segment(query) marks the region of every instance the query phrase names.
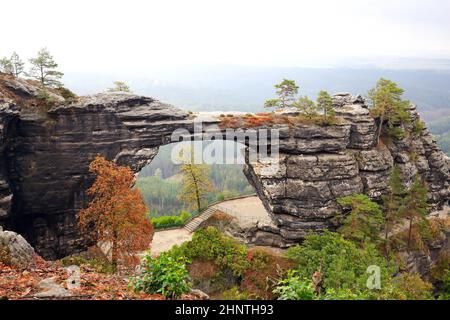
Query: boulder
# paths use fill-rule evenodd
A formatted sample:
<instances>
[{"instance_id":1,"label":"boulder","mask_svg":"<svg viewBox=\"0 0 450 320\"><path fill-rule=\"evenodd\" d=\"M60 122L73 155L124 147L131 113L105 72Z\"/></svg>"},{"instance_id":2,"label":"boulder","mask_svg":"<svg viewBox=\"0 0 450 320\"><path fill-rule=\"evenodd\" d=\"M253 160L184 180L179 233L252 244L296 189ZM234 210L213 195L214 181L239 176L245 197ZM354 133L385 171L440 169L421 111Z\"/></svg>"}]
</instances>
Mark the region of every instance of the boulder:
<instances>
[{"instance_id":1,"label":"boulder","mask_svg":"<svg viewBox=\"0 0 450 320\"><path fill-rule=\"evenodd\" d=\"M4 263L4 264L20 268L25 268L29 266L33 261L34 256L35 252L33 248L22 236L14 232L10 231L4 231L0 226L0 262Z\"/></svg>"},{"instance_id":2,"label":"boulder","mask_svg":"<svg viewBox=\"0 0 450 320\"><path fill-rule=\"evenodd\" d=\"M33 295L33 297L43 299L58 299L70 297L73 295L67 290L57 283L55 277L51 277L53 278L48 278L43 280L39 282L38 287L41 291Z\"/></svg>"}]
</instances>

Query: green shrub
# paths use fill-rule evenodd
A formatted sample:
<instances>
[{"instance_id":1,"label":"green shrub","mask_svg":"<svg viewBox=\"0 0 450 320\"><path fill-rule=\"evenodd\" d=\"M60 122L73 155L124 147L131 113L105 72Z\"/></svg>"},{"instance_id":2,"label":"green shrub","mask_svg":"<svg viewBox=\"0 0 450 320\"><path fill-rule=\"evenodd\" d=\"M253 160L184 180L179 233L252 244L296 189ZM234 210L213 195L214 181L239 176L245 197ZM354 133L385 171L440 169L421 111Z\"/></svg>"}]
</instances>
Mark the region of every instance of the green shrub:
<instances>
[{"instance_id":1,"label":"green shrub","mask_svg":"<svg viewBox=\"0 0 450 320\"><path fill-rule=\"evenodd\" d=\"M48 90L49 89L43 88L42 89L41 88L36 96L36 97L40 102L40 103L44 108L46 111L52 107L55 106L56 102L57 102L54 96L52 96Z\"/></svg>"},{"instance_id":2,"label":"green shrub","mask_svg":"<svg viewBox=\"0 0 450 320\"><path fill-rule=\"evenodd\" d=\"M231 289L224 291L222 295L222 299L227 300L248 300L249 298L248 294L244 292L240 292L238 287L232 287Z\"/></svg>"},{"instance_id":3,"label":"green shrub","mask_svg":"<svg viewBox=\"0 0 450 320\"><path fill-rule=\"evenodd\" d=\"M301 246L292 247L287 251L287 256L296 262L299 276L309 279L315 271L320 271L322 275L322 286L326 289L359 291L362 292L368 290L366 283L370 273L367 272L367 268L372 265L380 266L381 285L386 284L391 278L393 271L388 265L387 261L379 255L377 248L371 244L366 244L364 248L357 247L357 244L345 239L342 235L327 231L322 235L308 235Z\"/></svg>"},{"instance_id":4,"label":"green shrub","mask_svg":"<svg viewBox=\"0 0 450 320\"><path fill-rule=\"evenodd\" d=\"M413 127L412 130L413 134L417 136L421 134L422 132L426 127L425 123L418 118L417 117L413 123Z\"/></svg>"},{"instance_id":5,"label":"green shrub","mask_svg":"<svg viewBox=\"0 0 450 320\"><path fill-rule=\"evenodd\" d=\"M447 269L445 272L444 276L442 278L442 283L440 292L439 297L440 300L450 300L450 269Z\"/></svg>"},{"instance_id":6,"label":"green shrub","mask_svg":"<svg viewBox=\"0 0 450 320\"><path fill-rule=\"evenodd\" d=\"M75 102L77 99L78 98L77 95L70 90L64 87L59 87L56 89L59 94L67 101L65 102Z\"/></svg>"},{"instance_id":7,"label":"green shrub","mask_svg":"<svg viewBox=\"0 0 450 320\"><path fill-rule=\"evenodd\" d=\"M312 281L305 277L299 276L297 272L291 270L288 274L287 278L283 279L279 281L277 287L272 291L277 295L279 300L315 300L316 296L314 288Z\"/></svg>"},{"instance_id":8,"label":"green shrub","mask_svg":"<svg viewBox=\"0 0 450 320\"><path fill-rule=\"evenodd\" d=\"M234 239L221 234L219 230L213 227L209 227L195 232L191 240L178 247L173 250L179 255L183 255L189 259L192 260L196 259L208 261L214 261L216 265L222 269L230 269L233 273L233 275L238 277L242 275L249 265L247 258L247 248Z\"/></svg>"},{"instance_id":9,"label":"green shrub","mask_svg":"<svg viewBox=\"0 0 450 320\"><path fill-rule=\"evenodd\" d=\"M183 211L177 216L162 216L151 218L151 221L153 225L156 229L161 229L165 228L183 226L192 216L191 214L185 211Z\"/></svg>"},{"instance_id":10,"label":"green shrub","mask_svg":"<svg viewBox=\"0 0 450 320\"><path fill-rule=\"evenodd\" d=\"M342 207L351 209L350 213L345 217L343 225L338 231L347 239L362 244L367 241L374 243L379 242L381 236L379 236L384 224L384 217L379 205L371 200L368 196L361 194L356 194L340 198L337 201Z\"/></svg>"},{"instance_id":11,"label":"green shrub","mask_svg":"<svg viewBox=\"0 0 450 320\"><path fill-rule=\"evenodd\" d=\"M325 294L318 297L318 299L323 300L364 300L368 298L362 293L358 291L353 291L349 289L340 289L336 290L332 288L329 288Z\"/></svg>"},{"instance_id":12,"label":"green shrub","mask_svg":"<svg viewBox=\"0 0 450 320\"><path fill-rule=\"evenodd\" d=\"M181 297L181 295L190 291L191 285L190 278L185 265L190 262L186 258L179 256L174 256L169 252L165 252L156 258L152 258L149 252L142 259L141 265L143 269L141 274L138 276L130 279L130 285L133 286L134 290L139 292L140 291L150 294L160 294L169 299L173 299Z\"/></svg>"}]
</instances>

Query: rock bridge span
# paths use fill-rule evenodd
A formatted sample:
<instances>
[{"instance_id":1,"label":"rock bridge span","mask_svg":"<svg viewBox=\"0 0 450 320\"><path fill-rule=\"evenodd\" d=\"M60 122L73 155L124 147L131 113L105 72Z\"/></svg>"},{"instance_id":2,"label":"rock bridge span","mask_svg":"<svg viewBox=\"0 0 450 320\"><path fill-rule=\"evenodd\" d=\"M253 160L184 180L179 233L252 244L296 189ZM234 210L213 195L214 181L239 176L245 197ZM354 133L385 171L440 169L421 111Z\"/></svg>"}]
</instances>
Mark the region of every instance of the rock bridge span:
<instances>
[{"instance_id":1,"label":"rock bridge span","mask_svg":"<svg viewBox=\"0 0 450 320\"><path fill-rule=\"evenodd\" d=\"M185 129L193 134L195 116L152 98L123 93L106 93L80 98L77 102L56 106L43 113L18 108L0 94L1 145L0 150L0 224L25 236L41 255L47 258L58 258L84 249L88 240L77 230L76 213L87 204L85 193L95 179L88 171L89 164L96 155L100 154L122 165L128 165L136 172L151 161L158 151L158 147L171 142L170 137L175 129ZM263 243L284 246L300 240L309 232L336 227L334 217L341 209L336 202L337 198L355 193L364 193L376 199L386 190L389 173L395 162L400 168L407 183L418 172L427 180L430 188L430 203L440 207L450 195L448 160L438 149L432 137L425 129L411 141L393 141L388 145L376 146L377 121L370 116L363 98L346 94L333 97L339 115L343 120L340 124L326 127L311 124L279 125L279 165L276 171L267 173L263 163L247 163L244 172L271 216L273 223L259 226L254 236ZM207 126L216 124L221 120L204 114L199 116ZM408 155L412 143L417 156L413 162ZM410 115L415 118L417 114L412 106Z\"/></svg>"}]
</instances>

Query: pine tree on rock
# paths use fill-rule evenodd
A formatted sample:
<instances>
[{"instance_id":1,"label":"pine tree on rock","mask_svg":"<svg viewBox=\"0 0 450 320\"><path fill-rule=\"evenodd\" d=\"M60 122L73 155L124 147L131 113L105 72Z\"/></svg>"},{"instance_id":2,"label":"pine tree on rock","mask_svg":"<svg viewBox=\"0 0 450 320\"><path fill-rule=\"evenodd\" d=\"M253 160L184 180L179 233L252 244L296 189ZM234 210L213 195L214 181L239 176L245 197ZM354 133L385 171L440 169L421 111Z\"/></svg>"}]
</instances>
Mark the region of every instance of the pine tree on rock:
<instances>
[{"instance_id":1,"label":"pine tree on rock","mask_svg":"<svg viewBox=\"0 0 450 320\"><path fill-rule=\"evenodd\" d=\"M332 119L333 119L335 115L335 111L333 107L333 102L332 98L327 91L323 90L319 92L317 100L317 105L318 109L322 111L326 122L328 122Z\"/></svg>"},{"instance_id":2,"label":"pine tree on rock","mask_svg":"<svg viewBox=\"0 0 450 320\"><path fill-rule=\"evenodd\" d=\"M20 59L19 55L15 52L13 52L13 53L10 60L12 65L12 72L15 77L19 77L24 71L24 62Z\"/></svg>"},{"instance_id":3,"label":"pine tree on rock","mask_svg":"<svg viewBox=\"0 0 450 320\"><path fill-rule=\"evenodd\" d=\"M385 254L388 255L391 249L390 233L395 225L402 219L405 203L404 199L406 192L405 188L404 188L400 173L400 169L395 165L390 175L389 180L389 190L387 194L382 196L383 203L383 207L385 215L385 224L384 228L385 236Z\"/></svg>"},{"instance_id":4,"label":"pine tree on rock","mask_svg":"<svg viewBox=\"0 0 450 320\"><path fill-rule=\"evenodd\" d=\"M299 87L296 84L294 80L285 79L280 83L275 85L277 97L279 98L267 100L265 103L265 107L270 108L272 107L281 109L290 107L294 106Z\"/></svg>"},{"instance_id":5,"label":"pine tree on rock","mask_svg":"<svg viewBox=\"0 0 450 320\"><path fill-rule=\"evenodd\" d=\"M373 115L380 118L380 122L377 135L377 141L379 144L384 122L387 121L389 134L395 137L399 138L403 137L404 133L401 127L402 125L410 122L410 117L407 110L410 105L410 102L402 99L403 92L405 91L401 88L393 81L382 78L377 82L376 86L369 91L368 95L372 105L370 110Z\"/></svg>"},{"instance_id":6,"label":"pine tree on rock","mask_svg":"<svg viewBox=\"0 0 450 320\"><path fill-rule=\"evenodd\" d=\"M4 57L0 59L0 72L13 75L13 67L11 59L7 58L8 57Z\"/></svg>"},{"instance_id":7,"label":"pine tree on rock","mask_svg":"<svg viewBox=\"0 0 450 320\"><path fill-rule=\"evenodd\" d=\"M314 101L313 101L306 96L301 96L294 104L294 106L298 109L300 113L310 119L311 119L317 115L317 112L318 108Z\"/></svg>"},{"instance_id":8,"label":"pine tree on rock","mask_svg":"<svg viewBox=\"0 0 450 320\"><path fill-rule=\"evenodd\" d=\"M379 234L382 229L384 218L381 210L378 204L370 200L366 195L358 194L349 196L338 199L338 203L345 208L348 207L352 210L345 218L343 226L338 231L346 238L358 243L363 246L365 242L370 242L374 243L378 242L380 238Z\"/></svg>"},{"instance_id":9,"label":"pine tree on rock","mask_svg":"<svg viewBox=\"0 0 450 320\"><path fill-rule=\"evenodd\" d=\"M406 203L404 211L404 215L408 222L408 227L407 248L409 252L412 247L412 239L414 234L420 241L423 234L427 232L429 228L429 223L427 219L428 209L427 198L428 200L428 191L426 185L422 181L419 175L417 175L414 180L412 184L408 190L405 200Z\"/></svg>"},{"instance_id":10,"label":"pine tree on rock","mask_svg":"<svg viewBox=\"0 0 450 320\"><path fill-rule=\"evenodd\" d=\"M110 92L127 92L131 93L130 87L124 82L120 81L116 81L112 84L114 84L114 87L108 88L107 91Z\"/></svg>"},{"instance_id":11,"label":"pine tree on rock","mask_svg":"<svg viewBox=\"0 0 450 320\"><path fill-rule=\"evenodd\" d=\"M49 51L45 47L38 52L36 57L29 60L32 66L28 74L31 77L39 81L43 85L49 87L62 87L60 80L64 74L56 70L58 64L54 60Z\"/></svg>"}]
</instances>

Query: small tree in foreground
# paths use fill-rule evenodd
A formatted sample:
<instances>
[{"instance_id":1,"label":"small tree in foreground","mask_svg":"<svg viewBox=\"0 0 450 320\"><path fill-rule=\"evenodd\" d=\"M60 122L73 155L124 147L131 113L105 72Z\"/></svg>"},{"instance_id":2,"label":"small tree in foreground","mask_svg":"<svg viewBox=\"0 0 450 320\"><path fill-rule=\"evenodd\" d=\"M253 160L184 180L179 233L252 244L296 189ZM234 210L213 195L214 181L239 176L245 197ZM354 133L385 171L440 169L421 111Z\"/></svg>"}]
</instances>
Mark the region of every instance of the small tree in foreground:
<instances>
[{"instance_id":1,"label":"small tree in foreground","mask_svg":"<svg viewBox=\"0 0 450 320\"><path fill-rule=\"evenodd\" d=\"M107 89L108 92L131 92L130 87L124 82L120 81L116 81L112 84L114 84L114 86L110 88Z\"/></svg>"},{"instance_id":2,"label":"small tree in foreground","mask_svg":"<svg viewBox=\"0 0 450 320\"><path fill-rule=\"evenodd\" d=\"M90 171L97 175L95 182L87 192L92 199L86 209L79 211L79 224L82 231L87 232L93 231L98 241L110 246L111 260L115 271L120 260L129 265L134 262L134 254L139 251L148 249L153 235L153 228L150 222L146 217L147 209L138 189L133 189L134 175L130 168L118 166L98 155L90 165Z\"/></svg>"},{"instance_id":3,"label":"small tree in foreground","mask_svg":"<svg viewBox=\"0 0 450 320\"><path fill-rule=\"evenodd\" d=\"M32 66L28 74L31 77L39 81L42 85L50 87L61 87L62 85L60 80L64 74L56 70L58 66L53 57L47 49L43 47L38 53L36 57L29 60Z\"/></svg>"}]
</instances>

